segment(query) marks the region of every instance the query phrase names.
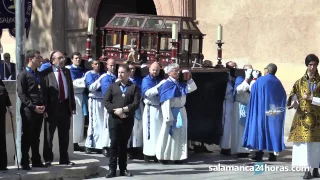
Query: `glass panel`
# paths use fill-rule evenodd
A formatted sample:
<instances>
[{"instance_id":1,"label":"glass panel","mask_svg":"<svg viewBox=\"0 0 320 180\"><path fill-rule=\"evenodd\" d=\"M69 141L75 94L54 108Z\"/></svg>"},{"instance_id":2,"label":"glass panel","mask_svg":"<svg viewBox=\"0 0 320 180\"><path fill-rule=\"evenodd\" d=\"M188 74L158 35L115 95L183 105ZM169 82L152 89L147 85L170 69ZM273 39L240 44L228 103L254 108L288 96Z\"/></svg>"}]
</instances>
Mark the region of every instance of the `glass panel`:
<instances>
[{"instance_id":1,"label":"glass panel","mask_svg":"<svg viewBox=\"0 0 320 180\"><path fill-rule=\"evenodd\" d=\"M149 50L156 51L157 44L157 40L156 36L142 36L141 41L141 49L144 50Z\"/></svg>"},{"instance_id":2,"label":"glass panel","mask_svg":"<svg viewBox=\"0 0 320 180\"><path fill-rule=\"evenodd\" d=\"M185 30L189 30L188 26L186 21L183 21L183 29Z\"/></svg>"},{"instance_id":3,"label":"glass panel","mask_svg":"<svg viewBox=\"0 0 320 180\"><path fill-rule=\"evenodd\" d=\"M162 28L163 24L164 21L161 19L148 19L146 22L144 27L147 28L154 28L158 29Z\"/></svg>"},{"instance_id":4,"label":"glass panel","mask_svg":"<svg viewBox=\"0 0 320 180\"><path fill-rule=\"evenodd\" d=\"M196 28L191 21L189 21L189 25L191 30L198 30Z\"/></svg>"},{"instance_id":5,"label":"glass panel","mask_svg":"<svg viewBox=\"0 0 320 180\"><path fill-rule=\"evenodd\" d=\"M137 43L137 34L126 34L125 36L124 34L123 49L131 49L132 45L134 46L132 47L136 47Z\"/></svg>"},{"instance_id":6,"label":"glass panel","mask_svg":"<svg viewBox=\"0 0 320 180\"><path fill-rule=\"evenodd\" d=\"M120 35L118 34L107 34L106 37L106 46L113 46L117 47L117 45L119 49L120 45Z\"/></svg>"},{"instance_id":7,"label":"glass panel","mask_svg":"<svg viewBox=\"0 0 320 180\"><path fill-rule=\"evenodd\" d=\"M190 39L182 39L182 47L181 45L182 51L180 52L185 53L183 52L188 52L189 40Z\"/></svg>"},{"instance_id":8,"label":"glass panel","mask_svg":"<svg viewBox=\"0 0 320 180\"><path fill-rule=\"evenodd\" d=\"M143 20L144 22L144 18L130 18L126 26L131 27L138 27L142 26Z\"/></svg>"},{"instance_id":9,"label":"glass panel","mask_svg":"<svg viewBox=\"0 0 320 180\"><path fill-rule=\"evenodd\" d=\"M173 39L166 37L161 37L160 48L161 51L167 51L171 49L172 45L171 44L171 40Z\"/></svg>"},{"instance_id":10,"label":"glass panel","mask_svg":"<svg viewBox=\"0 0 320 180\"><path fill-rule=\"evenodd\" d=\"M177 23L178 24L177 27L179 29L179 26L178 21L176 20L166 20L165 25L164 29L165 28L170 29L172 28L172 24L175 23ZM177 31L179 32L179 30Z\"/></svg>"},{"instance_id":11,"label":"glass panel","mask_svg":"<svg viewBox=\"0 0 320 180\"><path fill-rule=\"evenodd\" d=\"M193 37L192 42L192 53L199 53L199 39L194 39Z\"/></svg>"},{"instance_id":12,"label":"glass panel","mask_svg":"<svg viewBox=\"0 0 320 180\"><path fill-rule=\"evenodd\" d=\"M116 17L111 23L112 26L123 26L126 21L127 17Z\"/></svg>"}]
</instances>

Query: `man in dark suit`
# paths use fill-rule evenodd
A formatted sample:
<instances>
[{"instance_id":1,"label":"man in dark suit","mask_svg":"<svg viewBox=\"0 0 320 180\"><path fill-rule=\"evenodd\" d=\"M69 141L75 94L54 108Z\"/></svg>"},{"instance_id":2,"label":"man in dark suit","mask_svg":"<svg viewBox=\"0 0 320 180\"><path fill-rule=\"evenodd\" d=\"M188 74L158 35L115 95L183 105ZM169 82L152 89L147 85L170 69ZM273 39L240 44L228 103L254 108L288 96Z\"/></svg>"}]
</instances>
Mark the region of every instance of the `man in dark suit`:
<instances>
[{"instance_id":1,"label":"man in dark suit","mask_svg":"<svg viewBox=\"0 0 320 180\"><path fill-rule=\"evenodd\" d=\"M7 108L10 113L12 116L12 107L11 102L9 98L9 96L4 84L0 78L0 145L1 143L0 150L0 171L7 170L7 159L6 140L6 122L5 124L6 118L6 116Z\"/></svg>"},{"instance_id":2,"label":"man in dark suit","mask_svg":"<svg viewBox=\"0 0 320 180\"><path fill-rule=\"evenodd\" d=\"M109 166L110 170L106 177L107 178L111 178L116 176L117 162L118 158L120 172L120 176L133 176L127 169L127 147L128 141L130 137L134 123L134 118L135 112L139 107L140 102L141 98L141 92L140 88L129 80L130 70L128 65L120 65L118 72L118 77L119 81L109 86L104 98L104 104L109 114L108 125L111 142L110 148L109 162Z\"/></svg>"},{"instance_id":3,"label":"man in dark suit","mask_svg":"<svg viewBox=\"0 0 320 180\"><path fill-rule=\"evenodd\" d=\"M4 56L4 61L1 62L1 68L0 66L1 72L1 78L7 80L15 80L16 73L15 68L15 63L11 63L10 61L10 57L11 58L9 53L4 53L3 58Z\"/></svg>"},{"instance_id":4,"label":"man in dark suit","mask_svg":"<svg viewBox=\"0 0 320 180\"><path fill-rule=\"evenodd\" d=\"M50 61L53 66L43 71L44 100L45 108L45 112L47 113L47 117L44 123L44 142L43 157L45 161L47 166L51 166L51 162L53 161L52 142L54 137L54 133L57 127L58 128L60 159L59 164L74 165L74 163L70 162L68 154L69 137L69 133L72 114L74 114L76 109L73 86L70 70L63 67L65 62L64 56L61 52L57 51L53 51L50 55Z\"/></svg>"}]
</instances>

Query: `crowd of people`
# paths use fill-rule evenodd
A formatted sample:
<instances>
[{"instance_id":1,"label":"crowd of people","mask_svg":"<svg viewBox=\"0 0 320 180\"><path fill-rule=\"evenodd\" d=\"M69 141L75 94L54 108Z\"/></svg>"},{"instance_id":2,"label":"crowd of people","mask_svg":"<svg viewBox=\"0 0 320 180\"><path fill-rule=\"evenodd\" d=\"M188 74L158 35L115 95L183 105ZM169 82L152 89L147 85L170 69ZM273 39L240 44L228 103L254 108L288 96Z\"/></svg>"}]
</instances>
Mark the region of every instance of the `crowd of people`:
<instances>
[{"instance_id":1,"label":"crowd of people","mask_svg":"<svg viewBox=\"0 0 320 180\"><path fill-rule=\"evenodd\" d=\"M283 86L280 81L276 76L277 66L272 63L268 65L264 69L264 76L250 65L244 65L245 76L236 76L237 63L230 61L225 66L230 69L229 80L226 89L224 105L223 122L223 134L220 145L221 151L219 153L226 156L235 155L239 158L248 158L251 151L255 154L251 159L258 162L263 160L263 156L265 152L269 153L268 161L277 161L277 157L286 147L284 141L284 128L286 112L286 108L290 109L294 108L296 111L290 131L288 141L293 142L292 157L292 166L298 166L308 169L305 173L303 178L308 179L320 177L318 170L320 163L319 130L320 94L320 79L317 67L319 63L319 58L313 54L309 54L305 59L305 63L307 69L303 77L296 81L290 94L288 100ZM313 169L311 174L310 168Z\"/></svg>"},{"instance_id":2,"label":"crowd of people","mask_svg":"<svg viewBox=\"0 0 320 180\"><path fill-rule=\"evenodd\" d=\"M150 65L148 75L142 77L137 71L137 65L131 61L127 61L116 69L115 59L108 59L105 66L98 60L91 60L91 70L87 70L81 63L81 54L76 52L71 55L72 65L66 65L64 54L58 51L52 51L47 59L43 59L40 52L36 50L28 50L25 56L26 64L17 76L17 90L21 103L20 112L22 120L21 150L22 154L20 162L23 170L31 170L30 159L32 167L46 167L51 166L54 159L53 146L53 139L56 128L58 132L60 164L72 166L76 164L71 162L68 155L69 137L69 129L73 128L73 141L75 148L79 147L79 143L85 139L85 153L91 153L95 151L99 151L109 158L109 164L110 170L106 177L115 177L118 163L121 176L133 176L127 169L127 154L132 158L143 157L146 162L159 161L164 164L173 163L179 164L188 157L187 132L187 115L184 107L186 94L198 89L189 71L180 71L178 64L172 63L166 67L167 78L160 75L160 65L156 62ZM6 102L0 110L4 115L7 110L13 115L11 103L5 88L0 88L1 100ZM6 146L2 146L1 151L0 170L7 170ZM44 131L43 162L39 151L40 137L43 122ZM86 137L84 137L84 125L86 116L90 117ZM1 141L5 143L5 131L1 131ZM28 153L31 147L32 154L31 160ZM1 116L1 122L5 122L5 116ZM185 75L182 81L180 73ZM146 71L149 68L143 64Z\"/></svg>"},{"instance_id":3,"label":"crowd of people","mask_svg":"<svg viewBox=\"0 0 320 180\"><path fill-rule=\"evenodd\" d=\"M78 144L85 140L85 153L91 153L97 150L109 158L109 171L107 178L115 177L117 166L119 166L121 176L133 176L127 169L127 157L134 159L143 156L146 163L154 161L164 164L180 164L188 158L187 113L184 106L186 102L186 95L198 89L188 70L181 71L179 65L175 63L170 64L164 68L167 77L160 75L160 65L156 62L152 63L149 68L144 65L140 67L148 70L148 74L144 77L138 72L137 65L131 61L127 61L116 68L115 59L108 59L105 66L98 60L91 60L91 71L83 67L81 54L75 51L71 56L72 64L66 65L65 55L58 51L52 51L47 59L43 59L40 52L36 50L28 50L25 55L26 65L17 77L17 92L21 102L20 113L22 120L21 150L22 154L20 162L23 170L31 170L29 153L30 147L32 151L32 167L50 167L55 155L52 151L54 133L58 128L60 164L69 165L75 165L69 158L68 154L69 138L69 129L73 128L73 141L75 148L79 148ZM305 172L304 178L320 177L318 170L320 159L319 147L320 135L319 127L320 86L318 85L320 78L317 68L319 61L317 55L311 54L306 57L305 62L307 69L305 75L295 83L288 99L283 86L276 76L277 66L271 63L265 67L263 77L260 71L254 70L252 65L244 65L245 76L236 76L237 63L230 61L225 66L230 70L223 107L223 132L220 143L221 154L226 156L237 154L238 158L248 158L251 151L256 153L252 160L262 161L264 152L269 153L269 161L277 161L277 156L285 149L284 136L284 124L287 107L297 109L290 132L289 141L294 142L292 155L292 164L296 166L313 167L313 172ZM2 81L0 81L0 102L0 119L2 130L0 136L1 145L0 152L0 170L7 170L7 162L5 140L5 115L8 110L13 115L10 99ZM43 122L44 131L43 162L39 152L40 135ZM86 115L90 121L85 138L84 126Z\"/></svg>"}]
</instances>

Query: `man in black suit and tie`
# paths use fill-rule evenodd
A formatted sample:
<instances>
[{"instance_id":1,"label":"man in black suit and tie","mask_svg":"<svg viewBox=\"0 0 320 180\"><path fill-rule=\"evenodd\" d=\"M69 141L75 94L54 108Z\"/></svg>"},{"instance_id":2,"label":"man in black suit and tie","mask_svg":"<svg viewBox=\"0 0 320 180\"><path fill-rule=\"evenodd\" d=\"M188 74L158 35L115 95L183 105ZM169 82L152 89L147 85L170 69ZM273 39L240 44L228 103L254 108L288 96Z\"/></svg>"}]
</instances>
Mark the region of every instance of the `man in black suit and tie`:
<instances>
[{"instance_id":1,"label":"man in black suit and tie","mask_svg":"<svg viewBox=\"0 0 320 180\"><path fill-rule=\"evenodd\" d=\"M47 118L45 118L44 127L44 142L43 157L45 161L47 166L51 166L51 162L53 161L52 142L54 137L54 133L57 127L58 129L60 159L59 164L74 165L74 163L70 162L68 154L69 137L69 133L72 114L75 114L76 109L72 79L70 74L70 70L63 67L65 61L64 56L61 52L57 51L53 51L50 55L50 61L53 66L43 71L44 101L45 106L45 110L47 114Z\"/></svg>"},{"instance_id":2,"label":"man in black suit and tie","mask_svg":"<svg viewBox=\"0 0 320 180\"><path fill-rule=\"evenodd\" d=\"M2 79L9 80L15 80L16 76L15 71L15 63L11 63L10 60L11 58L9 53L4 53L3 58L4 56L4 61L2 61L1 66L1 75Z\"/></svg>"}]
</instances>

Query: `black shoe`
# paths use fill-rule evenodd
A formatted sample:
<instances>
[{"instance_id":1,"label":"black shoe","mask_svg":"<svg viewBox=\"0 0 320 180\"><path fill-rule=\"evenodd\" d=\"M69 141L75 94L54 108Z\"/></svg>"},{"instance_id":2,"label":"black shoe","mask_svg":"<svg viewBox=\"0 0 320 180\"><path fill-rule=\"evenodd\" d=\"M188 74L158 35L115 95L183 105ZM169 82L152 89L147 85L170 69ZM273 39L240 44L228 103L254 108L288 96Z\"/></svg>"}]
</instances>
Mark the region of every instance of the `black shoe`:
<instances>
[{"instance_id":1,"label":"black shoe","mask_svg":"<svg viewBox=\"0 0 320 180\"><path fill-rule=\"evenodd\" d=\"M103 148L102 153L105 157L109 157L109 152L108 148Z\"/></svg>"},{"instance_id":2,"label":"black shoe","mask_svg":"<svg viewBox=\"0 0 320 180\"><path fill-rule=\"evenodd\" d=\"M249 153L240 153L236 156L239 158L248 158L249 157Z\"/></svg>"},{"instance_id":3,"label":"black shoe","mask_svg":"<svg viewBox=\"0 0 320 180\"><path fill-rule=\"evenodd\" d=\"M273 162L277 161L277 157L273 154L275 153L269 153L269 159L268 160L272 162Z\"/></svg>"},{"instance_id":4,"label":"black shoe","mask_svg":"<svg viewBox=\"0 0 320 180\"><path fill-rule=\"evenodd\" d=\"M221 149L220 153L221 155L230 156L231 154L231 149Z\"/></svg>"},{"instance_id":5,"label":"black shoe","mask_svg":"<svg viewBox=\"0 0 320 180\"><path fill-rule=\"evenodd\" d=\"M181 160L177 160L173 161L173 164L186 164L185 161Z\"/></svg>"},{"instance_id":6,"label":"black shoe","mask_svg":"<svg viewBox=\"0 0 320 180\"><path fill-rule=\"evenodd\" d=\"M120 176L125 176L129 177L134 176L127 170L123 170L125 171L120 170Z\"/></svg>"},{"instance_id":7,"label":"black shoe","mask_svg":"<svg viewBox=\"0 0 320 180\"><path fill-rule=\"evenodd\" d=\"M152 159L148 156L144 155L144 159L145 163L150 163L152 161L149 159Z\"/></svg>"},{"instance_id":8,"label":"black shoe","mask_svg":"<svg viewBox=\"0 0 320 180\"><path fill-rule=\"evenodd\" d=\"M32 164L32 167L44 168L49 167L44 164L40 162L41 163L38 163Z\"/></svg>"},{"instance_id":9,"label":"black shoe","mask_svg":"<svg viewBox=\"0 0 320 180\"><path fill-rule=\"evenodd\" d=\"M318 173L318 168L314 168L313 171L312 176L315 178L319 178L320 176L319 171Z\"/></svg>"},{"instance_id":10,"label":"black shoe","mask_svg":"<svg viewBox=\"0 0 320 180\"><path fill-rule=\"evenodd\" d=\"M74 151L81 151L82 149L79 145L78 143L74 143Z\"/></svg>"},{"instance_id":11,"label":"black shoe","mask_svg":"<svg viewBox=\"0 0 320 180\"><path fill-rule=\"evenodd\" d=\"M45 162L45 166L47 167L52 166L52 164L49 160L48 162Z\"/></svg>"},{"instance_id":12,"label":"black shoe","mask_svg":"<svg viewBox=\"0 0 320 180\"><path fill-rule=\"evenodd\" d=\"M72 166L76 164L70 161L68 162L62 162L58 163L61 165L65 165Z\"/></svg>"},{"instance_id":13,"label":"black shoe","mask_svg":"<svg viewBox=\"0 0 320 180\"><path fill-rule=\"evenodd\" d=\"M303 177L303 179L312 179L311 172L310 171L306 171Z\"/></svg>"},{"instance_id":14,"label":"black shoe","mask_svg":"<svg viewBox=\"0 0 320 180\"><path fill-rule=\"evenodd\" d=\"M22 165L21 169L22 167L22 169L27 171L31 170L31 167L28 165Z\"/></svg>"},{"instance_id":15,"label":"black shoe","mask_svg":"<svg viewBox=\"0 0 320 180\"><path fill-rule=\"evenodd\" d=\"M6 167L2 168L0 168L0 171L5 171L10 170Z\"/></svg>"},{"instance_id":16,"label":"black shoe","mask_svg":"<svg viewBox=\"0 0 320 180\"><path fill-rule=\"evenodd\" d=\"M169 163L169 161L167 160L159 160L159 162L164 165L170 164Z\"/></svg>"},{"instance_id":17,"label":"black shoe","mask_svg":"<svg viewBox=\"0 0 320 180\"><path fill-rule=\"evenodd\" d=\"M92 152L93 151L89 148L85 147L85 153L87 154L91 154Z\"/></svg>"},{"instance_id":18,"label":"black shoe","mask_svg":"<svg viewBox=\"0 0 320 180\"><path fill-rule=\"evenodd\" d=\"M116 171L109 170L109 172L107 173L105 177L108 178L116 177Z\"/></svg>"}]
</instances>

